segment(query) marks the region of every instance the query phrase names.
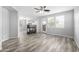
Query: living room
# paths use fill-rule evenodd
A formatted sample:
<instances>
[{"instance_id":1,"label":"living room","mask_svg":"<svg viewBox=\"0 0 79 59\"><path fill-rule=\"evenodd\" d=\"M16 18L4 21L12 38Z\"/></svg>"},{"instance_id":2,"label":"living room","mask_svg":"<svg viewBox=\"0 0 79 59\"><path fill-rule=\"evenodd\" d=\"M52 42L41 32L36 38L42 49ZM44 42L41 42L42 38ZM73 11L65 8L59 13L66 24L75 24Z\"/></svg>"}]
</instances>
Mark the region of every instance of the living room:
<instances>
[{"instance_id":1,"label":"living room","mask_svg":"<svg viewBox=\"0 0 79 59\"><path fill-rule=\"evenodd\" d=\"M0 25L0 35L1 41L0 39L1 43L1 51L3 52L7 51L5 52L18 52L16 51L21 52L78 52L79 50L79 42L78 38L79 40L78 34L79 30L78 32L79 25L78 27L79 22L78 18L79 20L78 14L79 16L79 7L77 6L1 6L0 9L1 14L0 15L0 20L1 18L0 23L3 25Z\"/></svg>"}]
</instances>

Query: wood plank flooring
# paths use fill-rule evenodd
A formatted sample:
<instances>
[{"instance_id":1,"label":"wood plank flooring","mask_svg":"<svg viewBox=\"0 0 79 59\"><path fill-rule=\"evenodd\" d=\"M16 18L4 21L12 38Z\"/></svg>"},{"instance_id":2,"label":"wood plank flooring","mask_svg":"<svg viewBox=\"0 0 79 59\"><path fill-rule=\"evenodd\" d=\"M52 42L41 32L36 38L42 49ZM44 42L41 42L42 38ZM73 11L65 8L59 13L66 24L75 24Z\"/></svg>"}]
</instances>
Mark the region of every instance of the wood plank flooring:
<instances>
[{"instance_id":1,"label":"wood plank flooring","mask_svg":"<svg viewBox=\"0 0 79 59\"><path fill-rule=\"evenodd\" d=\"M2 46L3 44L3 48L2 52L78 52L79 50L79 49L76 44L74 40L70 38L59 36L55 36L44 34L30 34L32 35L27 35L23 36L18 39L11 39L4 42L3 42Z\"/></svg>"}]
</instances>

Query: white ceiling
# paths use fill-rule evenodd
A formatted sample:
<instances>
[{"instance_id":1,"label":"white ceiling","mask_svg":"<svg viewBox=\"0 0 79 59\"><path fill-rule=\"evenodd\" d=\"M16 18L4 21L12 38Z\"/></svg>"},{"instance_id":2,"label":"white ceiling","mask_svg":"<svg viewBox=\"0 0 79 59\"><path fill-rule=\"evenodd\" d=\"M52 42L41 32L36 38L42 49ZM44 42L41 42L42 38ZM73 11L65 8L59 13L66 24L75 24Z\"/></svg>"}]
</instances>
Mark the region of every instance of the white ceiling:
<instances>
[{"instance_id":1,"label":"white ceiling","mask_svg":"<svg viewBox=\"0 0 79 59\"><path fill-rule=\"evenodd\" d=\"M4 8L8 9L10 11L16 11L17 13L16 9L15 9L10 6L1 6Z\"/></svg>"},{"instance_id":2,"label":"white ceiling","mask_svg":"<svg viewBox=\"0 0 79 59\"><path fill-rule=\"evenodd\" d=\"M74 8L76 7L74 6L47 6L47 10L48 9L52 10L48 13L42 13L44 14L39 13L36 13L34 8L36 7L39 8L39 6L13 6L13 8L14 8L18 11L20 15L25 16L31 17L36 16L40 16L47 15L60 12L70 10Z\"/></svg>"}]
</instances>

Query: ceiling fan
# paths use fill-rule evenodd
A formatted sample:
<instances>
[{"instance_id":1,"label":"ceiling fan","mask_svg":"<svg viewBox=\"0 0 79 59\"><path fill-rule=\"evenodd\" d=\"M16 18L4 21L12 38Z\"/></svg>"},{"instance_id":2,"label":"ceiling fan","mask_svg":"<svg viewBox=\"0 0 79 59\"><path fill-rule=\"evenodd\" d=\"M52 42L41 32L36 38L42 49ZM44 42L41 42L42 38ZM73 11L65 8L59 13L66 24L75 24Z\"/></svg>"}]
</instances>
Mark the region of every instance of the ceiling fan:
<instances>
[{"instance_id":1,"label":"ceiling fan","mask_svg":"<svg viewBox=\"0 0 79 59\"><path fill-rule=\"evenodd\" d=\"M34 8L36 11L36 13L43 11L45 12L49 12L51 10L47 9L46 10L47 6L39 6L39 8Z\"/></svg>"}]
</instances>

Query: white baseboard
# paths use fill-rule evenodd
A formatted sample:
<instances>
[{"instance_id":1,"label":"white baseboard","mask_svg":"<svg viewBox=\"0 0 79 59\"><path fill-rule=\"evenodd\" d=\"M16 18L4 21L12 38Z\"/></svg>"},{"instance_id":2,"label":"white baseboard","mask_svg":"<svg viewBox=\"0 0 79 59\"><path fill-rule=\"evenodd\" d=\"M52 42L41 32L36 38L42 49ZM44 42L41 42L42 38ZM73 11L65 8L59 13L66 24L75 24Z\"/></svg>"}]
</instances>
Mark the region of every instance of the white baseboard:
<instances>
[{"instance_id":1,"label":"white baseboard","mask_svg":"<svg viewBox=\"0 0 79 59\"><path fill-rule=\"evenodd\" d=\"M2 39L2 43L3 42L9 39L10 38L5 38L7 39Z\"/></svg>"},{"instance_id":2,"label":"white baseboard","mask_svg":"<svg viewBox=\"0 0 79 59\"><path fill-rule=\"evenodd\" d=\"M3 39L2 42L6 41L7 40L14 39L18 39L18 37L11 37L7 39Z\"/></svg>"},{"instance_id":3,"label":"white baseboard","mask_svg":"<svg viewBox=\"0 0 79 59\"><path fill-rule=\"evenodd\" d=\"M70 38L75 38L73 36L69 36L65 35L57 34L46 33L44 34L55 35L62 36Z\"/></svg>"}]
</instances>

